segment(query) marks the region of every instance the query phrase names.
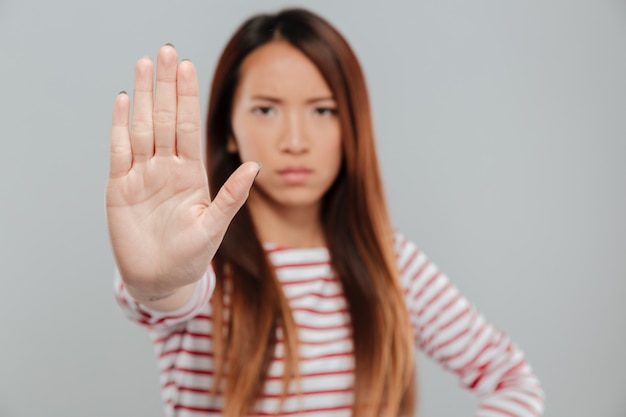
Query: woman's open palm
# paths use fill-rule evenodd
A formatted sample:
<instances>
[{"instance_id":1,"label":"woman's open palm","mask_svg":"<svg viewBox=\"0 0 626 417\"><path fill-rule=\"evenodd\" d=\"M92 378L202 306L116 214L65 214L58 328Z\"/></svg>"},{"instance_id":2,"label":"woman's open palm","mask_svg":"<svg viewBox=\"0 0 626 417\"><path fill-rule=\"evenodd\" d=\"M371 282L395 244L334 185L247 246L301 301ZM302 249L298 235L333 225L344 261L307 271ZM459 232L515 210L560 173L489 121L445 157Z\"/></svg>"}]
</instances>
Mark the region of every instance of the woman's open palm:
<instances>
[{"instance_id":1,"label":"woman's open palm","mask_svg":"<svg viewBox=\"0 0 626 417\"><path fill-rule=\"evenodd\" d=\"M197 75L194 65L189 61L178 62L176 50L167 44L158 51L156 74L156 87L153 87L153 62L148 58L142 58L135 64L134 98L131 124L130 119L130 98L122 93L116 98L113 111L111 137L110 171L106 192L106 208L109 233L116 262L125 281L157 293L164 293L194 282L204 274L223 237L228 225L245 200L259 168L255 163L242 164L211 203L206 172L202 159L200 107Z\"/></svg>"}]
</instances>

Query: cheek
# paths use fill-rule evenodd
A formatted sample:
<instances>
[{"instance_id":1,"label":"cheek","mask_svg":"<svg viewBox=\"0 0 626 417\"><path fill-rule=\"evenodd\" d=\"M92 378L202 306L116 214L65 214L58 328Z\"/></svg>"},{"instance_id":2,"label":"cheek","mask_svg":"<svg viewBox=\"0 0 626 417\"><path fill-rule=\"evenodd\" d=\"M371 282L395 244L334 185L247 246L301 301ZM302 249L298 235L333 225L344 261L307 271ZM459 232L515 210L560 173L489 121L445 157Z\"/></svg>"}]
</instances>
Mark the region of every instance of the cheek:
<instances>
[{"instance_id":1,"label":"cheek","mask_svg":"<svg viewBox=\"0 0 626 417\"><path fill-rule=\"evenodd\" d=\"M326 152L334 154L342 152L342 144L341 129L338 120L334 119L329 120L325 120L320 123L315 124L313 128L314 136L322 149Z\"/></svg>"},{"instance_id":2,"label":"cheek","mask_svg":"<svg viewBox=\"0 0 626 417\"><path fill-rule=\"evenodd\" d=\"M321 154L324 162L328 167L328 172L330 176L334 179L338 174L340 170L343 158L343 154L342 139L337 131L337 134L330 139L326 144L322 150Z\"/></svg>"},{"instance_id":3,"label":"cheek","mask_svg":"<svg viewBox=\"0 0 626 417\"><path fill-rule=\"evenodd\" d=\"M270 137L267 127L249 120L249 117L233 117L233 130L237 146L237 150L243 162L250 160L257 160L267 149L268 138Z\"/></svg>"},{"instance_id":4,"label":"cheek","mask_svg":"<svg viewBox=\"0 0 626 417\"><path fill-rule=\"evenodd\" d=\"M343 141L341 136L341 132L338 126L336 126L329 135L329 139L327 146L325 150L329 156L333 158L333 161L341 161L342 157L343 149Z\"/></svg>"},{"instance_id":5,"label":"cheek","mask_svg":"<svg viewBox=\"0 0 626 417\"><path fill-rule=\"evenodd\" d=\"M238 152L242 162L253 161L264 163L268 163L270 156L269 151L261 138L248 136L238 141Z\"/></svg>"}]
</instances>

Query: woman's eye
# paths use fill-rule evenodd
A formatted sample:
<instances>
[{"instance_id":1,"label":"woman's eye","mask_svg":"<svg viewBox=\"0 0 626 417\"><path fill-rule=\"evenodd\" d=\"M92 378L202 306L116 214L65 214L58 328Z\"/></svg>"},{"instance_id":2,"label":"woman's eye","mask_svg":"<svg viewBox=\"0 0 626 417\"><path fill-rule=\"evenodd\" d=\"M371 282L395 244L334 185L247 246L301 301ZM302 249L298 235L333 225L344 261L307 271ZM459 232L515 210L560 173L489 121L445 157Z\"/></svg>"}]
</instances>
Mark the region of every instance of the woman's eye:
<instances>
[{"instance_id":1,"label":"woman's eye","mask_svg":"<svg viewBox=\"0 0 626 417\"><path fill-rule=\"evenodd\" d=\"M320 115L325 116L337 115L337 110L336 108L328 107L320 107L315 109L315 112Z\"/></svg>"},{"instance_id":2,"label":"woman's eye","mask_svg":"<svg viewBox=\"0 0 626 417\"><path fill-rule=\"evenodd\" d=\"M268 115L274 112L274 111L273 107L269 106L258 106L253 108L253 113L263 115Z\"/></svg>"}]
</instances>

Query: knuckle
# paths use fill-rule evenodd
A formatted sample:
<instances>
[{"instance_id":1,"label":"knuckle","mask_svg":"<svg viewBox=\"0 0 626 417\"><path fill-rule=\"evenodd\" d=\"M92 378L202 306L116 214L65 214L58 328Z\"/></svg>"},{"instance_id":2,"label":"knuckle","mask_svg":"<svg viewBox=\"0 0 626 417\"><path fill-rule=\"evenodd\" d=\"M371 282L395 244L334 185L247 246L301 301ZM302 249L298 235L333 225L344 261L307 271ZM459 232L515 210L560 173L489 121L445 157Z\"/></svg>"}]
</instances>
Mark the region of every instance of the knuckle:
<instances>
[{"instance_id":1,"label":"knuckle","mask_svg":"<svg viewBox=\"0 0 626 417\"><path fill-rule=\"evenodd\" d=\"M237 193L232 184L228 182L221 188L217 198L214 201L214 202L221 215L225 217L229 217L233 216L236 210L240 207L241 203L239 198L237 198Z\"/></svg>"},{"instance_id":2,"label":"knuckle","mask_svg":"<svg viewBox=\"0 0 626 417\"><path fill-rule=\"evenodd\" d=\"M120 145L112 145L111 144L110 149L111 154L116 155L122 155L128 153L129 150L128 147Z\"/></svg>"},{"instance_id":3,"label":"knuckle","mask_svg":"<svg viewBox=\"0 0 626 417\"><path fill-rule=\"evenodd\" d=\"M177 129L178 133L184 134L195 133L199 131L200 129L200 123L196 121L182 121L177 124Z\"/></svg>"},{"instance_id":4,"label":"knuckle","mask_svg":"<svg viewBox=\"0 0 626 417\"><path fill-rule=\"evenodd\" d=\"M160 125L174 125L176 118L175 112L170 109L160 109L154 111L153 118L154 123Z\"/></svg>"},{"instance_id":5,"label":"knuckle","mask_svg":"<svg viewBox=\"0 0 626 417\"><path fill-rule=\"evenodd\" d=\"M141 120L136 120L138 121L133 121L132 128L133 133L142 135L145 134L152 134L152 132L153 128L152 123Z\"/></svg>"},{"instance_id":6,"label":"knuckle","mask_svg":"<svg viewBox=\"0 0 626 417\"><path fill-rule=\"evenodd\" d=\"M233 185L227 182L222 189L222 196L221 200L226 208L231 208L237 205L238 201Z\"/></svg>"}]
</instances>

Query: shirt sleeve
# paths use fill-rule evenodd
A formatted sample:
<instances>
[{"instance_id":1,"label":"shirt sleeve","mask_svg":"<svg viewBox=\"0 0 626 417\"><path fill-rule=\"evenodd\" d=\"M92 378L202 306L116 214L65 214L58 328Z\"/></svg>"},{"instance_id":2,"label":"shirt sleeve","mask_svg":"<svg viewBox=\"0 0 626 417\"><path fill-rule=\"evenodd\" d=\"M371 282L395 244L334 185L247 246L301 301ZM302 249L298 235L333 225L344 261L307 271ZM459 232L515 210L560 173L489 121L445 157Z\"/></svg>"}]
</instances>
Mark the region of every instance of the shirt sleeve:
<instances>
[{"instance_id":1,"label":"shirt sleeve","mask_svg":"<svg viewBox=\"0 0 626 417\"><path fill-rule=\"evenodd\" d=\"M476 417L533 417L543 415L544 394L539 382L526 360L522 351L501 331L490 324L427 257L417 246L401 235L396 234L396 247L400 277L417 346L428 356L450 371L457 375L462 385L473 392L480 400Z\"/></svg>"},{"instance_id":2,"label":"shirt sleeve","mask_svg":"<svg viewBox=\"0 0 626 417\"><path fill-rule=\"evenodd\" d=\"M151 309L136 301L127 291L118 270L116 268L114 279L114 291L116 300L127 318L136 323L149 328L157 332L173 328L180 324L188 321L198 315L208 303L215 287L215 275L211 267L196 284L192 295L185 305L176 310L167 312L163 312Z\"/></svg>"}]
</instances>

